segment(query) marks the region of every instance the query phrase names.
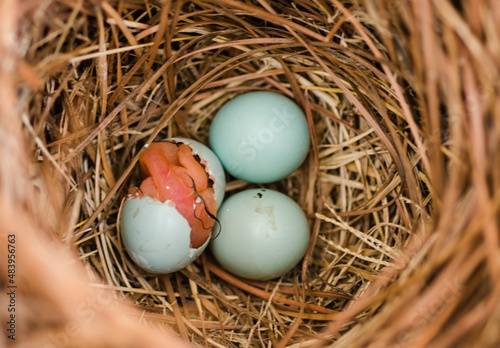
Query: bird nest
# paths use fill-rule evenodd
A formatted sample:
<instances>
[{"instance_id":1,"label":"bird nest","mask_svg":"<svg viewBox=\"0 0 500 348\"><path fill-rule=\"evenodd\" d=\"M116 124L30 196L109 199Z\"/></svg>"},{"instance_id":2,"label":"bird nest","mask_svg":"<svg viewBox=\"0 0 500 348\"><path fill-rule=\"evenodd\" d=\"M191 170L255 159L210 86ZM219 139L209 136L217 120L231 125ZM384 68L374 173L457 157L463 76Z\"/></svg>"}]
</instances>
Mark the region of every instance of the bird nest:
<instances>
[{"instance_id":1,"label":"bird nest","mask_svg":"<svg viewBox=\"0 0 500 348\"><path fill-rule=\"evenodd\" d=\"M3 60L0 68L2 97L0 194L7 250L2 250L2 285L16 312L1 308L9 342L17 346L62 347L185 346L189 343L213 347L361 347L494 346L498 344L500 247L499 242L500 143L498 83L500 62L499 5L493 1L470 2L434 1L309 1L113 1L93 2L60 0L37 2L26 0L13 4L2 2ZM117 218L128 188L138 184L137 157L143 145L169 137L187 137L207 144L211 120L224 103L245 91L273 91L293 99L304 110L312 137L311 150L303 165L283 180L263 186L228 177L226 197L248 188L265 187L284 193L299 203L309 220L311 235L308 249L301 263L280 278L261 282L240 279L221 268L208 251L187 268L168 275L149 274L136 265L124 251Z\"/></svg>"}]
</instances>

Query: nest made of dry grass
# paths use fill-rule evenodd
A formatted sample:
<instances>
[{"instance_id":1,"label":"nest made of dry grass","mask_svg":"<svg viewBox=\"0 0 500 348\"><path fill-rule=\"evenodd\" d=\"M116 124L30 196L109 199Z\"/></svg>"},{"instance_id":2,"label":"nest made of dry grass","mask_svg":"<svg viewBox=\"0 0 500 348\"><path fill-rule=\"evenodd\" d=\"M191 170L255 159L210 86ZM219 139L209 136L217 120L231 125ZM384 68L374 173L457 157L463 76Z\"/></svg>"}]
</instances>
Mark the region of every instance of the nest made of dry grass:
<instances>
[{"instance_id":1,"label":"nest made of dry grass","mask_svg":"<svg viewBox=\"0 0 500 348\"><path fill-rule=\"evenodd\" d=\"M18 345L117 346L145 346L174 345L174 337L210 347L305 346L333 345L341 347L396 346L493 346L500 340L497 331L499 298L498 191L500 162L498 156L498 36L499 5L492 1L454 4L445 0L411 2L381 1L215 1L141 2L128 0L117 2L19 2L14 16L2 22L3 29L20 40L17 46L6 40L6 62L2 68L2 97L15 101L2 106L3 147L1 196L7 234L21 228L33 243L21 239L19 249L26 257L19 277L25 328L18 333ZM311 152L302 167L282 181L267 186L292 196L306 212L311 226L311 243L302 263L278 280L251 283L221 270L208 252L187 269L170 275L151 275L138 268L123 251L116 218L127 188L137 183L136 156L145 143L173 136L185 136L206 143L211 120L221 105L238 94L254 90L276 91L295 100L306 113L313 140ZM229 178L227 195L256 185Z\"/></svg>"}]
</instances>

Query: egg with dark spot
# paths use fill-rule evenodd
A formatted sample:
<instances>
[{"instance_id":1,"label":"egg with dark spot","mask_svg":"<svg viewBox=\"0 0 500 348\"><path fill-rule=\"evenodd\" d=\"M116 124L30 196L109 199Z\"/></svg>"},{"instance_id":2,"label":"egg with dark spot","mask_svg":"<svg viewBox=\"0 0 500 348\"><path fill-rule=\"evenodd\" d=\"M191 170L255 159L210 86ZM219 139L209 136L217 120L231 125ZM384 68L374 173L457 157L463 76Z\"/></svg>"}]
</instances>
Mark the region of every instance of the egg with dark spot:
<instances>
[{"instance_id":1,"label":"egg with dark spot","mask_svg":"<svg viewBox=\"0 0 500 348\"><path fill-rule=\"evenodd\" d=\"M250 189L238 193L225 200L218 212L218 218L222 227L221 233L210 244L210 248L215 257L224 268L237 275L254 280L266 280L281 276L293 268L303 257L307 249L310 235L308 221L300 206L289 197L277 191L260 189Z\"/></svg>"}]
</instances>

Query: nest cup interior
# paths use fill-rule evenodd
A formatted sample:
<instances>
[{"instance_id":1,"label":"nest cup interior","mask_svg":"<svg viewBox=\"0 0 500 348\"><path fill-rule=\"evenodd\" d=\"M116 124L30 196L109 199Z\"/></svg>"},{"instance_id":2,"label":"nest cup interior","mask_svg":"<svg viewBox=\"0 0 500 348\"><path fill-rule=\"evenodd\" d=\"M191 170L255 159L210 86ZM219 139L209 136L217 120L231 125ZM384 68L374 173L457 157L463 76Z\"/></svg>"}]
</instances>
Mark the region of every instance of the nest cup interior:
<instances>
[{"instance_id":1,"label":"nest cup interior","mask_svg":"<svg viewBox=\"0 0 500 348\"><path fill-rule=\"evenodd\" d=\"M430 198L416 149L393 93L388 90L388 83L351 24L343 22L341 12L329 6L315 6L316 2L277 1L262 8L256 3L169 2L165 5L123 1L99 6L81 2L75 5L53 2L39 13L69 20L65 26L38 18L30 34L33 44L26 55L46 76L46 82L31 101L31 113L45 147L66 174L50 169L55 182L53 191L61 192L64 213L49 221L59 237L77 251L93 282L120 293L144 311L142 319L156 327L171 326L183 337L193 342L223 347L255 346L284 340L289 344L312 340L377 278L407 243L418 219L427 214ZM310 246L302 262L282 277L266 282L249 282L231 275L218 266L208 251L194 264L181 271L167 275L148 274L135 264L124 251L117 224L119 209L129 187L138 185L137 153L146 143L172 137L188 137L207 144L211 120L224 103L245 92L262 90L279 93L293 99L306 114L312 138L311 151L302 166L285 179L267 185L255 185L228 177L226 197L245 189L257 187L271 188L288 195L300 205L309 219L311 234ZM63 31L54 39L44 39L45 33ZM40 162L47 162L47 154L39 153ZM287 336L293 326L293 336Z\"/></svg>"}]
</instances>

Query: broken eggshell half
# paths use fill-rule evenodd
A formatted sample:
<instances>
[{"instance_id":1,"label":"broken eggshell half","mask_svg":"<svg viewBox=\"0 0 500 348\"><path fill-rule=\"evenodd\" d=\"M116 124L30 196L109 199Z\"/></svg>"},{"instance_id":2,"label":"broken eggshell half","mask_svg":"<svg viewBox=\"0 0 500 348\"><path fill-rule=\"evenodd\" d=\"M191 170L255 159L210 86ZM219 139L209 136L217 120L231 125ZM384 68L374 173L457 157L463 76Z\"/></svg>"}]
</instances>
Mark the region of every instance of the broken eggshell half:
<instances>
[{"instance_id":1,"label":"broken eggshell half","mask_svg":"<svg viewBox=\"0 0 500 348\"><path fill-rule=\"evenodd\" d=\"M208 245L215 222L216 211L222 202L225 188L225 180L223 168L215 155L208 147L194 140L182 138L172 138L161 142L151 144L140 153L139 160L143 180L140 186L129 190L129 194L122 206L120 214L120 228L125 247L132 259L145 270L155 273L170 273L185 267L197 258Z\"/></svg>"}]
</instances>

